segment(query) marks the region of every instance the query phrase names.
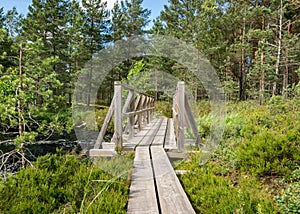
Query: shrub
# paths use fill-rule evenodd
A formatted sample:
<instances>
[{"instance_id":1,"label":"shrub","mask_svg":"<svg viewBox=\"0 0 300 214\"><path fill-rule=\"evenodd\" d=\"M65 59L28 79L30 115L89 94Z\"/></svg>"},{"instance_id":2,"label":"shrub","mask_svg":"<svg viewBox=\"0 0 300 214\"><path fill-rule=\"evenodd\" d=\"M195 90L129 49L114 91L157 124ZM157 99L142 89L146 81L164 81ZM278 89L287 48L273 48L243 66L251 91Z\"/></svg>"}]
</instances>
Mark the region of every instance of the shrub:
<instances>
[{"instance_id":1,"label":"shrub","mask_svg":"<svg viewBox=\"0 0 300 214\"><path fill-rule=\"evenodd\" d=\"M199 168L190 173L180 176L180 179L197 213L270 213L274 212L276 208L272 206L273 201L268 195L268 194L258 188L259 184L257 181L247 178L242 178L239 182L239 186L235 187L232 182L224 177L218 176L211 172L212 168Z\"/></svg>"},{"instance_id":2,"label":"shrub","mask_svg":"<svg viewBox=\"0 0 300 214\"><path fill-rule=\"evenodd\" d=\"M299 147L298 143L290 140L287 135L283 135L280 133L267 129L256 135L251 139L246 139L244 143L239 146L237 151L238 163L242 170L248 171L249 170L255 175L259 176L268 175L283 175L287 176L291 174L292 170L296 167L300 160L298 155Z\"/></svg>"},{"instance_id":3,"label":"shrub","mask_svg":"<svg viewBox=\"0 0 300 214\"><path fill-rule=\"evenodd\" d=\"M276 195L274 198L278 205L282 213L300 213L300 169L298 169L293 172L293 182L286 187L288 188L283 189L280 195Z\"/></svg>"},{"instance_id":4,"label":"shrub","mask_svg":"<svg viewBox=\"0 0 300 214\"><path fill-rule=\"evenodd\" d=\"M84 212L93 213L125 213L125 209L126 205L128 188L128 181L115 178L98 168L86 159L82 159L75 155L64 155L57 154L53 155L48 155L38 158L34 168L29 168L21 170L17 175L11 177L6 181L0 181L0 211L7 213L63 213L61 212L72 213Z\"/></svg>"},{"instance_id":5,"label":"shrub","mask_svg":"<svg viewBox=\"0 0 300 214\"><path fill-rule=\"evenodd\" d=\"M171 102L163 101L156 101L155 104L155 113L161 116L164 116L170 118L172 117L172 104Z\"/></svg>"},{"instance_id":6,"label":"shrub","mask_svg":"<svg viewBox=\"0 0 300 214\"><path fill-rule=\"evenodd\" d=\"M100 130L103 124L109 108L101 108L103 109L98 109L94 111L87 110L87 111L83 113L75 119L75 123L78 124L85 122L86 123L86 127L88 130L95 131ZM113 133L113 122L111 121L107 129L107 133Z\"/></svg>"}]
</instances>

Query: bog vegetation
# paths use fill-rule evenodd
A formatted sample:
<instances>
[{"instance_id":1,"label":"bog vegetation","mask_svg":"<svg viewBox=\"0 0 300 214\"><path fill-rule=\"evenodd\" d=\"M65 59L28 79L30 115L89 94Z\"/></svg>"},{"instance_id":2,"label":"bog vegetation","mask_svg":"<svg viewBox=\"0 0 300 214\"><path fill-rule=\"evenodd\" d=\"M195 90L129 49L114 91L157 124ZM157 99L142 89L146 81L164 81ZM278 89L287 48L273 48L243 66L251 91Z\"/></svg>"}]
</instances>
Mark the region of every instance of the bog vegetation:
<instances>
[{"instance_id":1,"label":"bog vegetation","mask_svg":"<svg viewBox=\"0 0 300 214\"><path fill-rule=\"evenodd\" d=\"M225 130L221 144L218 149L214 152L208 162L200 166L201 151L191 153L187 160L176 162L174 166L178 169L187 170L187 173L179 177L197 213L300 213L300 153L299 135L300 129L300 103L298 98L286 102L280 97L274 97L265 106L254 102L229 103ZM23 169L14 176L8 176L7 180L0 180L0 209L8 213L23 212L31 212L76 213L80 212L87 213L99 212L104 213L125 213L128 195L130 172L132 165L132 154L127 155L124 160L108 161L103 160L95 164L86 159L75 154L64 154L60 153L41 157L34 163L34 167ZM199 130L203 137L204 144L212 119L210 112L210 106L208 101L202 101L198 103L200 110ZM164 108L168 103L160 102L157 106L157 113L169 115L169 109Z\"/></svg>"},{"instance_id":2,"label":"bog vegetation","mask_svg":"<svg viewBox=\"0 0 300 214\"><path fill-rule=\"evenodd\" d=\"M229 103L228 107L228 111L225 130L221 144L208 162L201 167L199 165L201 153L192 153L189 161L177 164L176 168L190 171L186 174L179 177L194 206L198 213L300 213L300 195L299 186L300 182L299 178L300 172L300 121L300 104L299 99L293 99L289 101L285 101L280 97L274 97L265 105L261 106L254 102ZM210 124L213 118L210 114L205 113L200 118L199 129L203 136L207 136ZM204 112L208 112L207 103L199 103L199 106Z\"/></svg>"},{"instance_id":3,"label":"bog vegetation","mask_svg":"<svg viewBox=\"0 0 300 214\"><path fill-rule=\"evenodd\" d=\"M6 181L0 180L0 208L2 213L126 213L126 207L128 195L129 183L129 179L130 170L121 171L116 175L111 174L99 167L90 160L78 156L74 154L63 154L60 150L58 153L53 155L48 155L38 158L33 167L22 169L14 176L9 176ZM126 169L121 162L113 164L118 164L121 169Z\"/></svg>"}]
</instances>

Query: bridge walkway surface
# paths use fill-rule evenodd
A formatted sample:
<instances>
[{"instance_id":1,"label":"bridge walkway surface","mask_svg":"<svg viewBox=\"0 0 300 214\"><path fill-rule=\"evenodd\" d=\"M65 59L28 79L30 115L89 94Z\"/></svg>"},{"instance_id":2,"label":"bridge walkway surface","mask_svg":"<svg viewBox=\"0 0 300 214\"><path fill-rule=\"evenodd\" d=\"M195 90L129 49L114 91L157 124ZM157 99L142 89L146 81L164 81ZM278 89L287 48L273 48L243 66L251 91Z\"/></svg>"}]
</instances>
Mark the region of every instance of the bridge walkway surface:
<instances>
[{"instance_id":1,"label":"bridge walkway surface","mask_svg":"<svg viewBox=\"0 0 300 214\"><path fill-rule=\"evenodd\" d=\"M131 181L127 211L127 213L133 214L150 213L196 213L189 201L189 200L178 179L165 150L164 146L169 149L176 144L172 129L173 126L172 119L162 118L154 119L135 136L128 143L124 143L124 148L131 148L135 149L135 156Z\"/></svg>"}]
</instances>

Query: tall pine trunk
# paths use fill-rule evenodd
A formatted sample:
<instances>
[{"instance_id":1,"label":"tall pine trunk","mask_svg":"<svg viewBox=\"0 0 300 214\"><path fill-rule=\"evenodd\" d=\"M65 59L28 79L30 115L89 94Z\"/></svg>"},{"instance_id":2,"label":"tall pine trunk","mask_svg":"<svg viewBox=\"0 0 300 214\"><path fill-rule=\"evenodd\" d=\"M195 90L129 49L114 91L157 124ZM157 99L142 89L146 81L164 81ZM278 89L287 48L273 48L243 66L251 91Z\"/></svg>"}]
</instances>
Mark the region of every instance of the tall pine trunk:
<instances>
[{"instance_id":1,"label":"tall pine trunk","mask_svg":"<svg viewBox=\"0 0 300 214\"><path fill-rule=\"evenodd\" d=\"M288 43L285 51L285 69L283 75L283 83L282 94L283 92L282 96L285 98L287 98L288 94L287 90L288 86L289 69L289 64L288 66L289 61L288 57L289 53L289 45ZM292 20L288 20L288 35L290 35L291 21Z\"/></svg>"},{"instance_id":2,"label":"tall pine trunk","mask_svg":"<svg viewBox=\"0 0 300 214\"><path fill-rule=\"evenodd\" d=\"M245 39L246 25L246 21L244 17L243 20L243 28L241 29L242 41L242 50L240 62L239 86L239 98L240 100L244 100L245 98L245 74L245 67L246 69L245 62Z\"/></svg>"},{"instance_id":3,"label":"tall pine trunk","mask_svg":"<svg viewBox=\"0 0 300 214\"><path fill-rule=\"evenodd\" d=\"M18 107L17 105L18 113L18 124L19 130L18 128L19 136L22 136L24 131L23 126L24 120L23 122L22 110L22 106L20 94L22 92L23 88L23 84L22 77L23 73L22 64L22 57L23 53L22 44L20 45L19 56L19 81L18 92L17 92L19 96L18 101Z\"/></svg>"},{"instance_id":4,"label":"tall pine trunk","mask_svg":"<svg viewBox=\"0 0 300 214\"><path fill-rule=\"evenodd\" d=\"M264 48L262 47L260 59L261 69L260 83L259 98L260 105L262 105L264 101L265 85L265 76L264 63L265 65L264 58ZM265 31L265 15L262 15L262 31ZM265 6L265 0L263 2L263 6Z\"/></svg>"},{"instance_id":5,"label":"tall pine trunk","mask_svg":"<svg viewBox=\"0 0 300 214\"><path fill-rule=\"evenodd\" d=\"M275 73L276 77L273 83L273 87L272 94L274 96L278 94L278 82L280 71L279 67L280 67L281 54L282 48L282 29L283 11L283 2L284 1L280 0L280 4L279 21L279 27L278 38L277 53L277 57L275 67Z\"/></svg>"}]
</instances>

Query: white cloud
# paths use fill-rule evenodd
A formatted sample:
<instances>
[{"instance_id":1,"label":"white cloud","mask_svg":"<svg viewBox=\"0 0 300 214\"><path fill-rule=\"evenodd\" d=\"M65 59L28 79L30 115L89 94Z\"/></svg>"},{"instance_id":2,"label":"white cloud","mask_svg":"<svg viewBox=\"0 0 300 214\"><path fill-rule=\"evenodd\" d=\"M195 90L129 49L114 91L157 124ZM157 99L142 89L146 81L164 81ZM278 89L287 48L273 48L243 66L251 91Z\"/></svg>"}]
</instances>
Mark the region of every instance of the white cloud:
<instances>
[{"instance_id":1,"label":"white cloud","mask_svg":"<svg viewBox=\"0 0 300 214\"><path fill-rule=\"evenodd\" d=\"M113 7L115 3L116 2L119 0L107 0L107 6L109 10L113 9Z\"/></svg>"},{"instance_id":2,"label":"white cloud","mask_svg":"<svg viewBox=\"0 0 300 214\"><path fill-rule=\"evenodd\" d=\"M107 9L111 10L112 9L113 9L114 4L119 1L117 0L106 0L107 4ZM81 6L82 6L82 2L83 1L79 0ZM105 0L102 1L105 2Z\"/></svg>"}]
</instances>

